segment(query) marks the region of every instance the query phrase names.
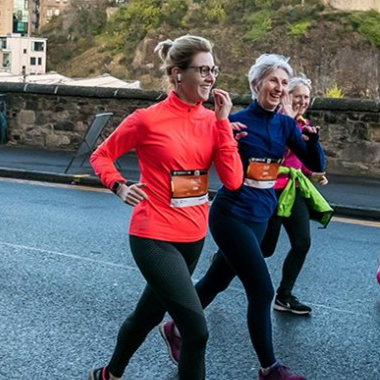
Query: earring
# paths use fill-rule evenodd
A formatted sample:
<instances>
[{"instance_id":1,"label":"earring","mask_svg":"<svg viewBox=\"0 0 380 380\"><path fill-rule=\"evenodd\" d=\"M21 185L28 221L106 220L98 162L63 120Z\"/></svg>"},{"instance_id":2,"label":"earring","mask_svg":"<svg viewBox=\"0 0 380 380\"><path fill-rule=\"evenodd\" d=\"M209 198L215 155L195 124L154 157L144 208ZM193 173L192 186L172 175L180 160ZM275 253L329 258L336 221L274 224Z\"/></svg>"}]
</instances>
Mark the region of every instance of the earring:
<instances>
[{"instance_id":1,"label":"earring","mask_svg":"<svg viewBox=\"0 0 380 380\"><path fill-rule=\"evenodd\" d=\"M182 77L181 73L178 73L177 76L177 82L180 83L182 79Z\"/></svg>"}]
</instances>

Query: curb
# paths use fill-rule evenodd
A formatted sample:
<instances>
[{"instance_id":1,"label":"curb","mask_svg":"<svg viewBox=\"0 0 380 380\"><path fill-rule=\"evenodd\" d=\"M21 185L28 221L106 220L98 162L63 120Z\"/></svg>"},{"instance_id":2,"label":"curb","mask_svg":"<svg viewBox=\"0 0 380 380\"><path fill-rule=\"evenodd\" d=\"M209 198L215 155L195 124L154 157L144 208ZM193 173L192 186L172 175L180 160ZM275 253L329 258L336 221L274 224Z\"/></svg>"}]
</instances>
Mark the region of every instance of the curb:
<instances>
[{"instance_id":1,"label":"curb","mask_svg":"<svg viewBox=\"0 0 380 380\"><path fill-rule=\"evenodd\" d=\"M0 167L0 177L17 179L41 181L65 184L79 185L97 187L103 187L98 177L88 174L64 174L52 172L36 171L17 169L12 169ZM359 218L374 221L380 221L380 210L360 207L335 204L330 203L331 207L335 210L335 216L340 216L352 218ZM210 189L209 193L212 200L215 195L217 190ZM130 183L134 183L134 181L130 181Z\"/></svg>"},{"instance_id":2,"label":"curb","mask_svg":"<svg viewBox=\"0 0 380 380\"><path fill-rule=\"evenodd\" d=\"M79 184L87 186L103 187L100 181L97 177L86 174L76 174L78 175L39 171L35 171L19 169L11 169L0 167L0 177L19 179L27 180L42 181L65 184Z\"/></svg>"}]
</instances>

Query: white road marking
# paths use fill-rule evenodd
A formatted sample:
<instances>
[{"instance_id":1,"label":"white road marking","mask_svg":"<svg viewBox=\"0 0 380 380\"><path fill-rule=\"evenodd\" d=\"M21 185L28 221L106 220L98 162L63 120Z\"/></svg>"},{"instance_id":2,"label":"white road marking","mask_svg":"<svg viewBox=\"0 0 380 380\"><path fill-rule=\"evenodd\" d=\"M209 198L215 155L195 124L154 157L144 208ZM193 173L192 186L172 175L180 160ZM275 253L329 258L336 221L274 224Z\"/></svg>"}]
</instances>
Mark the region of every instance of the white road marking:
<instances>
[{"instance_id":1,"label":"white road marking","mask_svg":"<svg viewBox=\"0 0 380 380\"><path fill-rule=\"evenodd\" d=\"M119 264L107 261L99 260L85 257L73 254L38 248L22 245L13 244L1 241L0 240L0 245L23 250L39 252L45 254L59 256L68 258L80 261L85 261L112 267L115 267L120 269L127 270L139 271L137 267ZM312 306L325 309L343 313L348 314L371 318L370 315L345 309L341 309L321 304L307 303ZM227 289L239 293L245 293L244 289L232 286ZM195 283L199 281L199 278L192 278L193 282Z\"/></svg>"},{"instance_id":2,"label":"white road marking","mask_svg":"<svg viewBox=\"0 0 380 380\"><path fill-rule=\"evenodd\" d=\"M99 260L81 256L73 254L55 251L37 248L28 246L13 244L5 242L0 241L0 245L9 246L7 247L32 251L36 251L42 253L59 256L70 258L72 259L85 261L119 268L138 271L138 269L134 267L126 265L119 264L107 261Z\"/></svg>"}]
</instances>

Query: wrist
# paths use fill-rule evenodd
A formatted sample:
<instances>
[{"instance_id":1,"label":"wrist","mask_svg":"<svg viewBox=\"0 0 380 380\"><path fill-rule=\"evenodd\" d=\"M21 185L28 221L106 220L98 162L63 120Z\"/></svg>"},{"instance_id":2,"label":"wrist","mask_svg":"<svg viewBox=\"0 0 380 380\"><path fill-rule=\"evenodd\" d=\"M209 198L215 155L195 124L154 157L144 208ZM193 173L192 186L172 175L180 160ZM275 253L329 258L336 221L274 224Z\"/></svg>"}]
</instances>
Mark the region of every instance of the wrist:
<instances>
[{"instance_id":1,"label":"wrist","mask_svg":"<svg viewBox=\"0 0 380 380\"><path fill-rule=\"evenodd\" d=\"M117 181L112 185L111 190L113 193L117 194L120 189L123 184L124 186L124 183Z\"/></svg>"}]
</instances>

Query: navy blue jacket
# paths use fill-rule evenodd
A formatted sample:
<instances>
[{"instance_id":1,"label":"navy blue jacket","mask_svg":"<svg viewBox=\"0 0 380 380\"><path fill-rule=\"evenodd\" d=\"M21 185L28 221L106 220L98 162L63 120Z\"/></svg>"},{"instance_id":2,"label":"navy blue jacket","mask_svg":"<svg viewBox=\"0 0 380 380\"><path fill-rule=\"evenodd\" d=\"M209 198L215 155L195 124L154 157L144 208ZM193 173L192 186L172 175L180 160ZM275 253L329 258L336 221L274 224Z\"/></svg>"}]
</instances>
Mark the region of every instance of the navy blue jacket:
<instances>
[{"instance_id":1,"label":"navy blue jacket","mask_svg":"<svg viewBox=\"0 0 380 380\"><path fill-rule=\"evenodd\" d=\"M262 158L281 159L285 152L285 148L289 147L309 170L323 173L325 164L324 154L318 140L312 138L306 143L301 137L301 133L294 119L285 115L264 110L255 99L248 107L230 116L230 121L244 123L247 127L248 135L239 140L239 151L243 164L245 174L250 158ZM277 200L273 189L260 189L247 186L243 184L238 190L231 191L224 187L220 188L214 200L215 203L237 215L248 220L261 222L267 221L274 211Z\"/></svg>"}]
</instances>

